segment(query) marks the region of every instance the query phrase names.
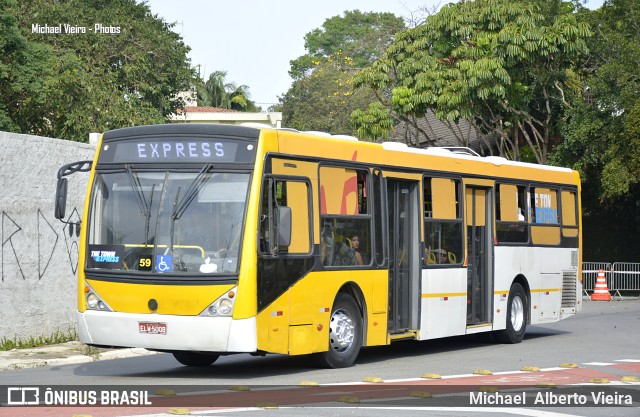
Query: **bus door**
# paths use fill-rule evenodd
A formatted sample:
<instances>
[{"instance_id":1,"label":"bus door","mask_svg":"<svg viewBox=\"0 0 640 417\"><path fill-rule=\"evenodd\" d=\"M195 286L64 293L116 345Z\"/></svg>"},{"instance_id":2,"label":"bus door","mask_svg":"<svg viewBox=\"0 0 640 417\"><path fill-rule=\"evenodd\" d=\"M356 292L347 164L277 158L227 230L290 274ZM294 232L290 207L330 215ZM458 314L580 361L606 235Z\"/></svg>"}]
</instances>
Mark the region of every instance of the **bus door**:
<instances>
[{"instance_id":1,"label":"bus door","mask_svg":"<svg viewBox=\"0 0 640 417\"><path fill-rule=\"evenodd\" d=\"M419 200L418 196L419 182L387 178L388 230L389 266L389 290L388 327L390 335L406 333L418 327L419 307L419 267L420 263L419 248Z\"/></svg>"},{"instance_id":2,"label":"bus door","mask_svg":"<svg viewBox=\"0 0 640 417\"><path fill-rule=\"evenodd\" d=\"M491 189L470 187L465 188L465 198L467 233L467 259L468 263L467 292L467 327L482 326L492 322L492 295L493 291L492 268L493 243L492 218Z\"/></svg>"}]
</instances>

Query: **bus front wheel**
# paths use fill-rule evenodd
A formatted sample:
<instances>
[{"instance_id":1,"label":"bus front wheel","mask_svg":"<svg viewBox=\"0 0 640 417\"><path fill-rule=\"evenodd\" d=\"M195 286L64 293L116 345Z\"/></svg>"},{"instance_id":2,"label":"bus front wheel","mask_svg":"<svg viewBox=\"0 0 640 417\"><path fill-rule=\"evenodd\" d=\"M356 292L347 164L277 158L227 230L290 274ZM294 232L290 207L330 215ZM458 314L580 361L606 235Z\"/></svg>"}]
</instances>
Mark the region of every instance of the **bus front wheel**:
<instances>
[{"instance_id":1,"label":"bus front wheel","mask_svg":"<svg viewBox=\"0 0 640 417\"><path fill-rule=\"evenodd\" d=\"M209 366L215 362L218 359L219 355L215 354L211 354L195 352L181 351L175 351L171 353L177 361L183 365L193 367L204 367Z\"/></svg>"},{"instance_id":2,"label":"bus front wheel","mask_svg":"<svg viewBox=\"0 0 640 417\"><path fill-rule=\"evenodd\" d=\"M528 299L526 293L520 284L514 283L511 287L509 294L507 308L507 321L505 330L497 331L495 335L498 342L511 344L520 343L523 339L527 325L527 319Z\"/></svg>"},{"instance_id":3,"label":"bus front wheel","mask_svg":"<svg viewBox=\"0 0 640 417\"><path fill-rule=\"evenodd\" d=\"M329 348L327 352L321 353L319 357L322 365L331 368L340 368L349 367L353 365L359 353L362 343L362 319L357 305L353 298L345 293L338 293L332 309L329 326Z\"/></svg>"}]
</instances>

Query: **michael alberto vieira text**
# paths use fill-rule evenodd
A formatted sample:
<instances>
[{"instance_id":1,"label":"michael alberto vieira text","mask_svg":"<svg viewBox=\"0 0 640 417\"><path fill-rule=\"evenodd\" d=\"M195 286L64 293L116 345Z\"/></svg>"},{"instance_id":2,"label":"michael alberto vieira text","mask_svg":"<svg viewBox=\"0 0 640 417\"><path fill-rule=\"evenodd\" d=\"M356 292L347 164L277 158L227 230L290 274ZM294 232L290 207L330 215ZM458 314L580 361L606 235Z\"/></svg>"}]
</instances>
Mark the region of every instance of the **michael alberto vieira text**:
<instances>
[{"instance_id":1,"label":"michael alberto vieira text","mask_svg":"<svg viewBox=\"0 0 640 417\"><path fill-rule=\"evenodd\" d=\"M616 405L633 405L633 399L631 394L620 394L617 392L609 393L602 391L585 394L573 393L555 393L551 391L537 392L534 398L527 398L526 392L510 393L504 393L496 392L492 393L482 392L470 392L470 405L527 405L529 400L529 405L551 405L555 406L560 405L601 405L605 406Z\"/></svg>"}]
</instances>

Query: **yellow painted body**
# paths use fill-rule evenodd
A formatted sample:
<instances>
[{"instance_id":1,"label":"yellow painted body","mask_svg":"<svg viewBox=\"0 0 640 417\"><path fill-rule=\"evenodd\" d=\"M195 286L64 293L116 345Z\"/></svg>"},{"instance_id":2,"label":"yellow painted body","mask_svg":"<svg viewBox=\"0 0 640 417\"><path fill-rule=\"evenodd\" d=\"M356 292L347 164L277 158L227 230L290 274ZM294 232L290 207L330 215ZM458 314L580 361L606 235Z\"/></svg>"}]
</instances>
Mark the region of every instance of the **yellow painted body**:
<instances>
[{"instance_id":1,"label":"yellow painted body","mask_svg":"<svg viewBox=\"0 0 640 417\"><path fill-rule=\"evenodd\" d=\"M129 283L122 283L92 280L86 280L96 293L101 295L111 308L119 312L149 314L153 313L173 315L196 316L201 313L215 300L233 288L233 285L184 285L177 291L175 285L152 285ZM158 306L157 310L151 311L147 305L150 299L156 299Z\"/></svg>"},{"instance_id":2,"label":"yellow painted body","mask_svg":"<svg viewBox=\"0 0 640 417\"><path fill-rule=\"evenodd\" d=\"M311 273L297 283L257 316L259 349L271 352L291 354L303 354L326 351L329 332L328 324L333 301L340 288L346 283L353 283L360 288L366 302L365 320L366 330L365 346L382 345L387 343L386 314L388 283L388 273L385 269L375 271L332 271Z\"/></svg>"},{"instance_id":3,"label":"yellow painted body","mask_svg":"<svg viewBox=\"0 0 640 417\"><path fill-rule=\"evenodd\" d=\"M313 271L302 277L266 308L258 313L257 272L257 235L261 193L265 158L272 153L272 174L305 178L311 185L312 235L314 245L320 245L320 191L323 186L329 213L338 213L344 208L338 203L343 202L347 212L353 215L357 210L357 196L346 194L342 185L353 179L355 170L325 168L317 158L344 162L355 161L381 170L384 176L420 181L423 171L451 172L462 178L465 186L493 187L497 178L565 184L580 189L580 179L575 171L546 170L524 165L494 164L483 159L460 159L422 153L381 149L383 145L314 136L292 131L262 129L260 137L247 207L245 230L242 245L242 262L240 266L233 318L237 320L256 317L257 350L295 355L326 351L328 346L330 312L337 293L347 284L361 293L366 346L389 344L392 338L387 331L389 272L385 269L337 270ZM157 299L159 307L157 314L196 316L220 296L231 289L234 285L149 285L90 280L86 282L116 311L126 313L151 313L147 304L150 298ZM581 219L579 206L577 219L568 219L577 223L578 228L563 230L559 227L532 226L533 242L553 243L559 241L561 231L566 236L579 235ZM78 312L86 311L84 261L86 257L86 236L82 233L79 252L80 265L78 273ZM456 206L441 205L433 208L441 218L455 218ZM434 193L452 193L452 181L440 179L434 183ZM420 298L463 297L466 293L422 294ZM314 249L294 236L291 244L302 252ZM318 174L324 169L334 171L321 178L334 178L333 185L319 183ZM82 218L88 219L89 201L87 197ZM485 214L477 212L476 224L481 226ZM87 195L90 195L95 173L92 169ZM296 227L307 228L307 223L294 225L294 235ZM100 141L95 160L101 147Z\"/></svg>"}]
</instances>

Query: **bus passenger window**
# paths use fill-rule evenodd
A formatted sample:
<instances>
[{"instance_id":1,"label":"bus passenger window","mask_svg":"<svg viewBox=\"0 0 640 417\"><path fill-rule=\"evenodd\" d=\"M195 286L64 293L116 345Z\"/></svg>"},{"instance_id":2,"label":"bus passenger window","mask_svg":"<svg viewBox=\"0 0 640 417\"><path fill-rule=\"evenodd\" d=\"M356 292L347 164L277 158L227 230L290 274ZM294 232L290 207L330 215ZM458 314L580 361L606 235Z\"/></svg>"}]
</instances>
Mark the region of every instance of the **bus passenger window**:
<instances>
[{"instance_id":1,"label":"bus passenger window","mask_svg":"<svg viewBox=\"0 0 640 417\"><path fill-rule=\"evenodd\" d=\"M320 252L321 262L326 266L358 266L370 264L370 239L368 222L356 219L345 220L337 219L325 219L323 225L321 233L321 243Z\"/></svg>"},{"instance_id":2,"label":"bus passenger window","mask_svg":"<svg viewBox=\"0 0 640 417\"><path fill-rule=\"evenodd\" d=\"M531 242L535 245L541 244L544 245L561 245L561 232L559 214L559 206L558 193L557 189L538 187L530 187L530 207L531 213L530 218Z\"/></svg>"},{"instance_id":3,"label":"bus passenger window","mask_svg":"<svg viewBox=\"0 0 640 417\"><path fill-rule=\"evenodd\" d=\"M508 243L524 243L528 242L529 234L526 216L527 211L526 206L526 186L522 185L504 184L497 184L496 189L496 202L495 206L496 212L496 236L499 242Z\"/></svg>"},{"instance_id":4,"label":"bus passenger window","mask_svg":"<svg viewBox=\"0 0 640 417\"><path fill-rule=\"evenodd\" d=\"M357 169L329 166L322 166L319 172L321 200L320 260L323 265L328 267L355 266L363 266L370 265L372 261L371 216L369 206L369 194L368 185L369 171L362 169Z\"/></svg>"},{"instance_id":5,"label":"bus passenger window","mask_svg":"<svg viewBox=\"0 0 640 417\"><path fill-rule=\"evenodd\" d=\"M562 191L561 195L562 203L562 222L563 226L577 226L577 220L576 191Z\"/></svg>"},{"instance_id":6,"label":"bus passenger window","mask_svg":"<svg viewBox=\"0 0 640 417\"><path fill-rule=\"evenodd\" d=\"M540 224L559 224L558 213L558 204L557 191L553 189L536 187L531 189L530 193L531 203L531 212L530 219L531 223Z\"/></svg>"},{"instance_id":7,"label":"bus passenger window","mask_svg":"<svg viewBox=\"0 0 640 417\"><path fill-rule=\"evenodd\" d=\"M459 199L460 195L461 180L445 178L435 178L425 177L423 185L425 242L424 247L424 264L428 266L441 265L461 264L463 260L463 242L462 211Z\"/></svg>"},{"instance_id":8,"label":"bus passenger window","mask_svg":"<svg viewBox=\"0 0 640 417\"><path fill-rule=\"evenodd\" d=\"M561 193L562 232L562 236L566 238L576 238L579 236L578 221L577 192L572 190L562 190Z\"/></svg>"}]
</instances>

